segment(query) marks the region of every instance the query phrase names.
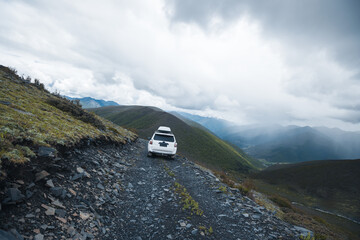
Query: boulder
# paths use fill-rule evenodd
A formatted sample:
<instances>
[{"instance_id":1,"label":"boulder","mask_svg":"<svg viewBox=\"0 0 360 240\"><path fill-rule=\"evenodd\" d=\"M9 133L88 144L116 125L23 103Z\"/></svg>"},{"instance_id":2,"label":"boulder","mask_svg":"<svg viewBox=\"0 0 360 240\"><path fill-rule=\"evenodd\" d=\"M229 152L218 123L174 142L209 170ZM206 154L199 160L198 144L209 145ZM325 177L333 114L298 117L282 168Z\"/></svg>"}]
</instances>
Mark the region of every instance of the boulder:
<instances>
[{"instance_id":1,"label":"boulder","mask_svg":"<svg viewBox=\"0 0 360 240\"><path fill-rule=\"evenodd\" d=\"M314 236L313 232L305 228L298 226L294 226L294 229L299 232L299 235L303 237L307 237L309 234L311 238Z\"/></svg>"},{"instance_id":2,"label":"boulder","mask_svg":"<svg viewBox=\"0 0 360 240\"><path fill-rule=\"evenodd\" d=\"M16 188L9 188L7 192L7 196L3 201L2 203L6 204L15 203L19 202L23 200L25 196Z\"/></svg>"},{"instance_id":3,"label":"boulder","mask_svg":"<svg viewBox=\"0 0 360 240\"><path fill-rule=\"evenodd\" d=\"M44 170L40 172L35 175L35 178L36 176L35 182L39 181L50 175L49 173Z\"/></svg>"},{"instance_id":4,"label":"boulder","mask_svg":"<svg viewBox=\"0 0 360 240\"><path fill-rule=\"evenodd\" d=\"M38 148L38 156L41 157L55 157L55 156L57 152L58 151L54 148L48 147L44 147L42 146Z\"/></svg>"}]
</instances>

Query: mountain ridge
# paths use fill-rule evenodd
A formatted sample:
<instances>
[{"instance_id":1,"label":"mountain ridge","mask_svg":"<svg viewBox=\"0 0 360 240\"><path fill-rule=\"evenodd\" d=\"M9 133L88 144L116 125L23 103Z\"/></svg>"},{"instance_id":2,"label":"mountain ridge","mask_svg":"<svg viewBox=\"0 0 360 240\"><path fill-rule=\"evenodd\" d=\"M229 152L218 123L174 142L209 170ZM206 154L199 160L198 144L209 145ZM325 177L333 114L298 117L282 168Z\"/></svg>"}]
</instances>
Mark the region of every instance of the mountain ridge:
<instances>
[{"instance_id":1,"label":"mountain ridge","mask_svg":"<svg viewBox=\"0 0 360 240\"><path fill-rule=\"evenodd\" d=\"M91 97L75 98L70 97L66 96L64 96L68 99L73 100L79 100L82 107L86 109L89 108L94 108L106 106L118 106L119 104L113 101L108 101L100 99L96 99Z\"/></svg>"},{"instance_id":2,"label":"mountain ridge","mask_svg":"<svg viewBox=\"0 0 360 240\"><path fill-rule=\"evenodd\" d=\"M88 109L91 111L119 125L136 131L139 135L139 137L146 138L151 136L158 126L162 125L169 126L175 134L179 145L178 152L188 157L193 160L198 161L208 166L215 167L221 167L225 169L241 172L245 172L258 167L259 163L246 156L241 150L236 150L229 144L205 130L186 124L185 122L171 114L157 108L145 106L112 106L93 109Z\"/></svg>"},{"instance_id":3,"label":"mountain ridge","mask_svg":"<svg viewBox=\"0 0 360 240\"><path fill-rule=\"evenodd\" d=\"M344 131L338 128L316 127L305 126L303 127L294 125L282 126L278 124L266 125L250 125L238 126L220 119L203 117L186 113L178 113L183 116L209 128L215 134L225 140L239 147L252 157L265 160L270 164L278 162L297 162L327 159L353 159L360 158L360 132L354 132ZM221 128L214 127L217 123Z\"/></svg>"}]
</instances>

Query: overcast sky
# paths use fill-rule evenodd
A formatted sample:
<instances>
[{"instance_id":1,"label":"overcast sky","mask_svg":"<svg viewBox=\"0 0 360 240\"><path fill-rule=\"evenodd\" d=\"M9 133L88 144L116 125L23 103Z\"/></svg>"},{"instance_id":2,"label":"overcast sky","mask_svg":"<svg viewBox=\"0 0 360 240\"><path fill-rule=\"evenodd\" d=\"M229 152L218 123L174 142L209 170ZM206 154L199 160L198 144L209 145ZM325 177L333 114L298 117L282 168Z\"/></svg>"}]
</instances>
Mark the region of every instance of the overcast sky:
<instances>
[{"instance_id":1,"label":"overcast sky","mask_svg":"<svg viewBox=\"0 0 360 240\"><path fill-rule=\"evenodd\" d=\"M0 0L0 65L15 67L21 73L39 79L52 91L56 90L65 95L75 97L91 97L115 101L121 104L153 105L166 110L180 110L207 116L219 117L241 124L270 123L336 127L348 130L360 130L360 0L304 0L300 1L266 0L253 1L223 0L80 1L71 0L59 1L16 1Z\"/></svg>"}]
</instances>

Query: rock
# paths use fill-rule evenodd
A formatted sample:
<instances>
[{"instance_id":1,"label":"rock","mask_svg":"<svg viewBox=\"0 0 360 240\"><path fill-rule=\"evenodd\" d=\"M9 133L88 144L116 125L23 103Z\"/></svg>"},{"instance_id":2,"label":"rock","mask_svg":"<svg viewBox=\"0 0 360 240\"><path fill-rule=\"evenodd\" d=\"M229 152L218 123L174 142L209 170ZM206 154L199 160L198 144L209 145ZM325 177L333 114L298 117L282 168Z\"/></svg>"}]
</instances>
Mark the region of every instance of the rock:
<instances>
[{"instance_id":1,"label":"rock","mask_svg":"<svg viewBox=\"0 0 360 240\"><path fill-rule=\"evenodd\" d=\"M43 146L38 148L38 156L41 157L55 157L57 150L53 148L49 147L43 147Z\"/></svg>"},{"instance_id":2,"label":"rock","mask_svg":"<svg viewBox=\"0 0 360 240\"><path fill-rule=\"evenodd\" d=\"M72 176L70 180L74 181L79 179L83 177L84 175L84 173L80 173L82 174L79 173L77 174L76 174L73 176Z\"/></svg>"},{"instance_id":3,"label":"rock","mask_svg":"<svg viewBox=\"0 0 360 240\"><path fill-rule=\"evenodd\" d=\"M252 217L254 219L260 219L260 215L256 214L253 214Z\"/></svg>"},{"instance_id":4,"label":"rock","mask_svg":"<svg viewBox=\"0 0 360 240\"><path fill-rule=\"evenodd\" d=\"M39 234L36 234L34 239L37 240L44 240L44 235L41 234L41 233L37 233Z\"/></svg>"},{"instance_id":5,"label":"rock","mask_svg":"<svg viewBox=\"0 0 360 240\"><path fill-rule=\"evenodd\" d=\"M40 229L46 230L48 227L48 225L44 224L40 226L42 228Z\"/></svg>"},{"instance_id":6,"label":"rock","mask_svg":"<svg viewBox=\"0 0 360 240\"><path fill-rule=\"evenodd\" d=\"M81 212L80 210L80 218L83 220L87 220L90 216L90 214L89 213Z\"/></svg>"},{"instance_id":7,"label":"rock","mask_svg":"<svg viewBox=\"0 0 360 240\"><path fill-rule=\"evenodd\" d=\"M198 229L195 229L190 232L194 235L196 235L198 233Z\"/></svg>"},{"instance_id":8,"label":"rock","mask_svg":"<svg viewBox=\"0 0 360 240\"><path fill-rule=\"evenodd\" d=\"M226 217L228 216L224 214L220 214L220 215L217 216L219 217Z\"/></svg>"},{"instance_id":9,"label":"rock","mask_svg":"<svg viewBox=\"0 0 360 240\"><path fill-rule=\"evenodd\" d=\"M16 182L19 184L23 185L24 183L24 181L22 180L17 180Z\"/></svg>"},{"instance_id":10,"label":"rock","mask_svg":"<svg viewBox=\"0 0 360 240\"><path fill-rule=\"evenodd\" d=\"M245 213L242 214L242 215L247 218L249 217L249 214Z\"/></svg>"},{"instance_id":11,"label":"rock","mask_svg":"<svg viewBox=\"0 0 360 240\"><path fill-rule=\"evenodd\" d=\"M62 223L66 223L68 221L64 218L55 216L55 218L62 222Z\"/></svg>"},{"instance_id":12,"label":"rock","mask_svg":"<svg viewBox=\"0 0 360 240\"><path fill-rule=\"evenodd\" d=\"M55 187L51 179L49 180L47 180L45 186L52 188Z\"/></svg>"},{"instance_id":13,"label":"rock","mask_svg":"<svg viewBox=\"0 0 360 240\"><path fill-rule=\"evenodd\" d=\"M97 186L99 189L104 190L105 189L103 185L100 183L98 183Z\"/></svg>"},{"instance_id":14,"label":"rock","mask_svg":"<svg viewBox=\"0 0 360 240\"><path fill-rule=\"evenodd\" d=\"M28 190L26 190L26 198L28 199L32 197L33 196L33 192Z\"/></svg>"},{"instance_id":15,"label":"rock","mask_svg":"<svg viewBox=\"0 0 360 240\"><path fill-rule=\"evenodd\" d=\"M170 234L168 235L167 236L168 239L173 239L172 235Z\"/></svg>"},{"instance_id":16,"label":"rock","mask_svg":"<svg viewBox=\"0 0 360 240\"><path fill-rule=\"evenodd\" d=\"M67 229L67 233L71 235L72 236L74 236L77 232L74 227L71 226Z\"/></svg>"},{"instance_id":17,"label":"rock","mask_svg":"<svg viewBox=\"0 0 360 240\"><path fill-rule=\"evenodd\" d=\"M61 196L64 190L60 187L51 187L50 190L51 194L56 197L57 197Z\"/></svg>"},{"instance_id":18,"label":"rock","mask_svg":"<svg viewBox=\"0 0 360 240\"><path fill-rule=\"evenodd\" d=\"M133 188L133 185L130 183L128 183L128 188Z\"/></svg>"},{"instance_id":19,"label":"rock","mask_svg":"<svg viewBox=\"0 0 360 240\"><path fill-rule=\"evenodd\" d=\"M53 205L58 207L65 208L62 203L58 200L56 200L52 202Z\"/></svg>"},{"instance_id":20,"label":"rock","mask_svg":"<svg viewBox=\"0 0 360 240\"><path fill-rule=\"evenodd\" d=\"M4 204L13 204L22 201L25 196L16 188L9 188L7 191L6 198L1 202Z\"/></svg>"},{"instance_id":21,"label":"rock","mask_svg":"<svg viewBox=\"0 0 360 240\"><path fill-rule=\"evenodd\" d=\"M46 209L47 209L49 208L50 207L44 204L41 204L42 207Z\"/></svg>"},{"instance_id":22,"label":"rock","mask_svg":"<svg viewBox=\"0 0 360 240\"><path fill-rule=\"evenodd\" d=\"M39 181L46 177L50 175L49 173L44 170L40 172L35 175L36 178L35 182Z\"/></svg>"},{"instance_id":23,"label":"rock","mask_svg":"<svg viewBox=\"0 0 360 240\"><path fill-rule=\"evenodd\" d=\"M55 213L56 209L52 207L48 207L46 211L45 210L45 214L49 216L50 215L55 215Z\"/></svg>"},{"instance_id":24,"label":"rock","mask_svg":"<svg viewBox=\"0 0 360 240\"><path fill-rule=\"evenodd\" d=\"M9 188L7 193L9 198L10 198L11 203L12 202L17 202L22 200L25 196L16 188Z\"/></svg>"},{"instance_id":25,"label":"rock","mask_svg":"<svg viewBox=\"0 0 360 240\"><path fill-rule=\"evenodd\" d=\"M11 230L7 232L8 231L0 230L0 239L3 240L21 240L25 239L14 229L11 229Z\"/></svg>"},{"instance_id":26,"label":"rock","mask_svg":"<svg viewBox=\"0 0 360 240\"><path fill-rule=\"evenodd\" d=\"M75 196L76 196L76 192L71 188L68 189L71 194Z\"/></svg>"},{"instance_id":27,"label":"rock","mask_svg":"<svg viewBox=\"0 0 360 240\"><path fill-rule=\"evenodd\" d=\"M26 214L25 217L28 218L32 218L36 216L33 214Z\"/></svg>"},{"instance_id":28,"label":"rock","mask_svg":"<svg viewBox=\"0 0 360 240\"><path fill-rule=\"evenodd\" d=\"M313 233L313 232L305 228L298 226L294 226L293 228L300 233L301 236L306 237L308 236L309 233L311 238L312 238L314 234Z\"/></svg>"},{"instance_id":29,"label":"rock","mask_svg":"<svg viewBox=\"0 0 360 240\"><path fill-rule=\"evenodd\" d=\"M84 173L84 169L80 167L78 167L77 166L76 171L80 174Z\"/></svg>"},{"instance_id":30,"label":"rock","mask_svg":"<svg viewBox=\"0 0 360 240\"><path fill-rule=\"evenodd\" d=\"M64 218L66 215L66 211L61 209L56 209L55 212L55 214L59 216L60 217Z\"/></svg>"},{"instance_id":31,"label":"rock","mask_svg":"<svg viewBox=\"0 0 360 240\"><path fill-rule=\"evenodd\" d=\"M192 226L192 224L188 223L186 226L187 230L188 229Z\"/></svg>"}]
</instances>

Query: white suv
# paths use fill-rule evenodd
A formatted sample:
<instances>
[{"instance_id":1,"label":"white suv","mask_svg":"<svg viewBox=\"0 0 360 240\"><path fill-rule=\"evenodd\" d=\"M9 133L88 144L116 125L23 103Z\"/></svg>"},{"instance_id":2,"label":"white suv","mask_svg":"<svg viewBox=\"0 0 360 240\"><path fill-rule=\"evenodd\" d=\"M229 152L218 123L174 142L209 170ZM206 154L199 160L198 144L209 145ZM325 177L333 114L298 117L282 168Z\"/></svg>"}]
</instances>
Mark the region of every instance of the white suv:
<instances>
[{"instance_id":1,"label":"white suv","mask_svg":"<svg viewBox=\"0 0 360 240\"><path fill-rule=\"evenodd\" d=\"M174 135L169 127L161 126L158 129L153 135L151 139L149 139L148 146L148 155L149 157L155 154L162 155L170 156L171 158L175 158L175 156L177 149L177 144L176 139Z\"/></svg>"}]
</instances>

